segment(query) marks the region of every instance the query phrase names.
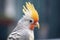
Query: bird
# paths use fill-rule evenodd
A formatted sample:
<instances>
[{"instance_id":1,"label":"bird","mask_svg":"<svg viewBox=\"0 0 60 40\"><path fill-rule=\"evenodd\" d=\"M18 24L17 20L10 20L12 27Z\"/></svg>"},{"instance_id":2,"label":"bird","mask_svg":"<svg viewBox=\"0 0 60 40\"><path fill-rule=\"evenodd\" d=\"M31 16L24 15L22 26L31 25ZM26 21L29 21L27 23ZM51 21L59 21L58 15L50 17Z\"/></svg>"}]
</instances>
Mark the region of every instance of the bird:
<instances>
[{"instance_id":1,"label":"bird","mask_svg":"<svg viewBox=\"0 0 60 40\"><path fill-rule=\"evenodd\" d=\"M38 30L40 28L39 19L39 15L33 4L30 2L26 2L24 6L23 4L23 8L22 11L24 14L18 22L16 26L9 35L7 39L8 40L34 40L34 28L37 27L38 27Z\"/></svg>"}]
</instances>

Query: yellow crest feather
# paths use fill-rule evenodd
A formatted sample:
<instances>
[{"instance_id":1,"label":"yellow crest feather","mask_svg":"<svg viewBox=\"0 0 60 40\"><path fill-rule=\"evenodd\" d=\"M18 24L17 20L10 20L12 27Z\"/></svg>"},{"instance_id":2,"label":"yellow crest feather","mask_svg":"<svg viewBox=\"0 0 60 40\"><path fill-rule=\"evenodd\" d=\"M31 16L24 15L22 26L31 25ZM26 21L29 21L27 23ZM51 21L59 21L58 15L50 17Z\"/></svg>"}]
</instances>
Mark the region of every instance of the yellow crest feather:
<instances>
[{"instance_id":1,"label":"yellow crest feather","mask_svg":"<svg viewBox=\"0 0 60 40\"><path fill-rule=\"evenodd\" d=\"M37 10L35 9L33 4L29 2L26 2L26 6L23 6L23 10L24 14L29 14L30 17L34 19L34 22L37 22L39 20L39 16Z\"/></svg>"}]
</instances>

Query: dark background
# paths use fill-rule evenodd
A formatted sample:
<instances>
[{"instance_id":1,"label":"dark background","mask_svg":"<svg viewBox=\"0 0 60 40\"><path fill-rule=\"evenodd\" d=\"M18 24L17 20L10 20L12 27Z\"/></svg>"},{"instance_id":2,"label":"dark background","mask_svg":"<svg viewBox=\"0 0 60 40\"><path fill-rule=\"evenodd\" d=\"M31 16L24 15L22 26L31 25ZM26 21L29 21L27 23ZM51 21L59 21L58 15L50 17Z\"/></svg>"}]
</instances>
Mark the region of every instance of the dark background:
<instances>
[{"instance_id":1,"label":"dark background","mask_svg":"<svg viewBox=\"0 0 60 40\"><path fill-rule=\"evenodd\" d=\"M6 40L6 39L9 34L13 29L16 25L18 20L22 17L23 13L22 10L22 6L26 3L24 2L28 2L28 1L34 4L35 7L38 12L40 17L40 21L39 22L41 26L40 29L35 28L34 32L35 34L35 40L38 39L53 39L60 38L60 0L13 0L15 1L16 13L16 18L14 19L10 19L5 17L4 15L4 11L5 5L4 7L5 3L5 0L0 0L0 40Z\"/></svg>"}]
</instances>

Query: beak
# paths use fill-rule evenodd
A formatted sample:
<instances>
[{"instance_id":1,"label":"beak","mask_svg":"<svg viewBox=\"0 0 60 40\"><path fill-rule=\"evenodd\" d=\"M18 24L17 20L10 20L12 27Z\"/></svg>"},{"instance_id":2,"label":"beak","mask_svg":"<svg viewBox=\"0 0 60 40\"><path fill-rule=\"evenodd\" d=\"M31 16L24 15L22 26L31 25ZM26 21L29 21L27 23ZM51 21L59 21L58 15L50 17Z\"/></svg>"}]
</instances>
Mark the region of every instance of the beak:
<instances>
[{"instance_id":1,"label":"beak","mask_svg":"<svg viewBox=\"0 0 60 40\"><path fill-rule=\"evenodd\" d=\"M39 30L40 26L38 22L37 21L36 28L37 26Z\"/></svg>"}]
</instances>

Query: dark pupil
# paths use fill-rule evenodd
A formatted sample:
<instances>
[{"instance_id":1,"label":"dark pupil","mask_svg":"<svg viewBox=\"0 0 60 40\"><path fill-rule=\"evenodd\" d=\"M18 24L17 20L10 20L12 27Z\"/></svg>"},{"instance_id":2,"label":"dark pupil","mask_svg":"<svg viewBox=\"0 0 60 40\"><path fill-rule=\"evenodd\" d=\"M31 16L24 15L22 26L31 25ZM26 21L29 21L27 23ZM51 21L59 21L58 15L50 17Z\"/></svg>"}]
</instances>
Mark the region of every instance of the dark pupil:
<instances>
[{"instance_id":1,"label":"dark pupil","mask_svg":"<svg viewBox=\"0 0 60 40\"><path fill-rule=\"evenodd\" d=\"M32 22L32 20L29 21Z\"/></svg>"}]
</instances>

